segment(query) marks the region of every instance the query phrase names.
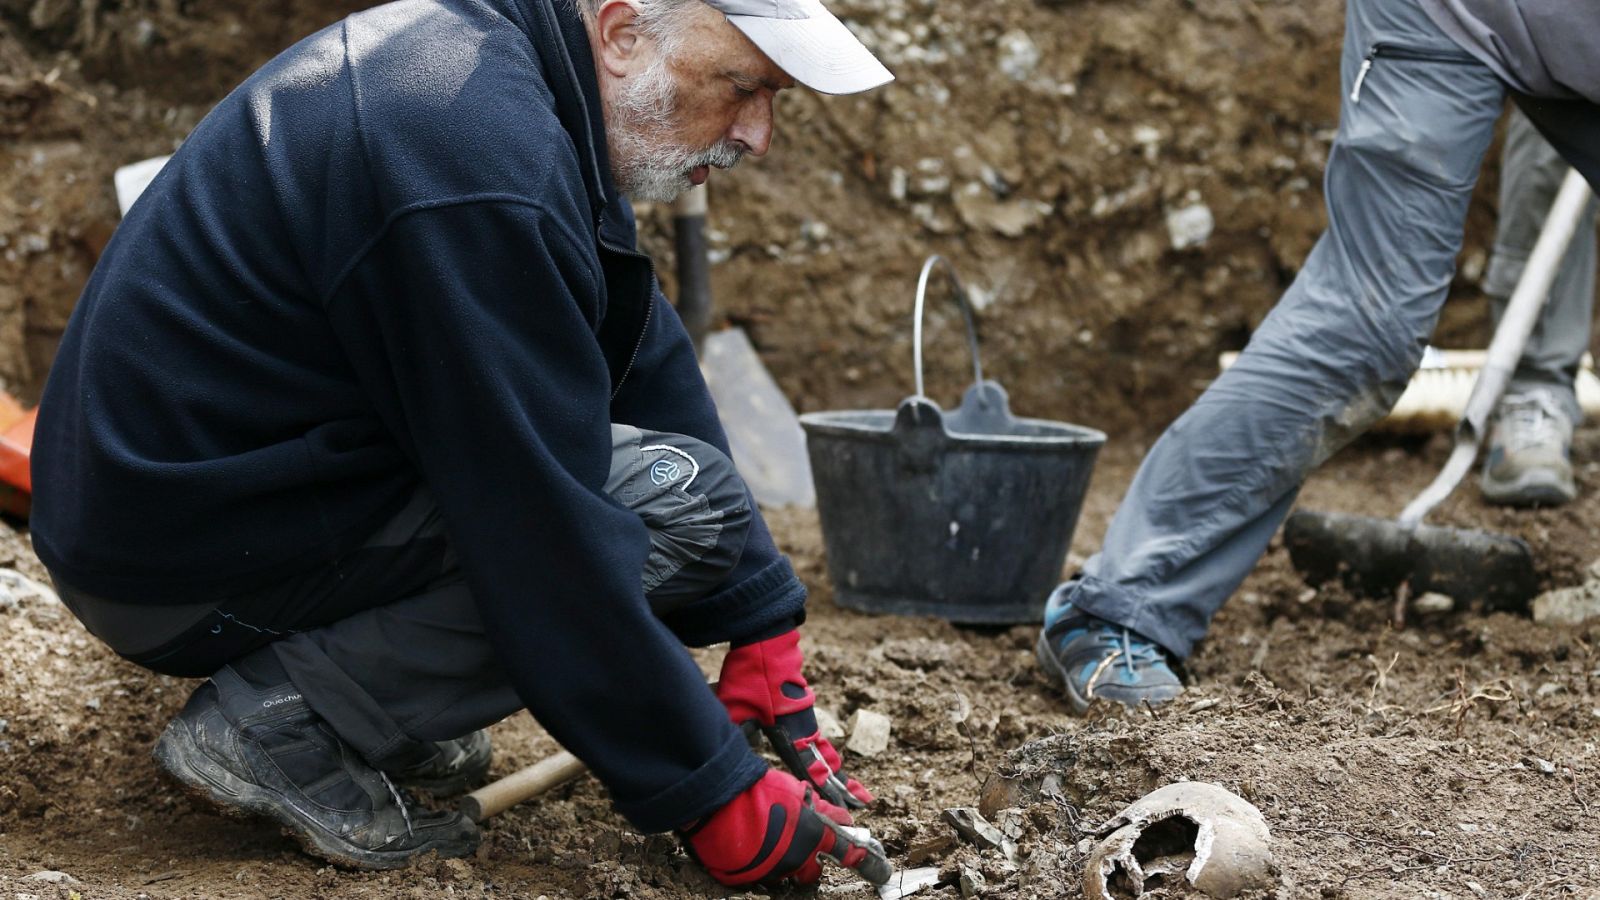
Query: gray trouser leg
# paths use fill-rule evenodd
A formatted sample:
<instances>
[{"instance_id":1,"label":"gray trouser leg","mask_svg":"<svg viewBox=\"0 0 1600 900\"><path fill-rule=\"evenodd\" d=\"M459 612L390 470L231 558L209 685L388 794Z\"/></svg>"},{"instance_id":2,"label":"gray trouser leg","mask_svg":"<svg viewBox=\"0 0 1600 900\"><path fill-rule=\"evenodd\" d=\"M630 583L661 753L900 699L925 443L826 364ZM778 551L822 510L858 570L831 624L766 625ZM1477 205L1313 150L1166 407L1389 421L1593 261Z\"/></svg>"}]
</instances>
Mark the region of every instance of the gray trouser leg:
<instances>
[{"instance_id":1,"label":"gray trouser leg","mask_svg":"<svg viewBox=\"0 0 1600 900\"><path fill-rule=\"evenodd\" d=\"M482 624L469 587L451 552L438 579L421 592L270 644L312 707L376 765L405 760L419 742L453 739L501 720L524 706L503 673ZM640 515L650 529L652 549L641 579L651 604L660 615L711 592L738 561L752 513L747 488L726 456L695 438L613 425L613 460L605 492ZM528 585L529 602L538 603L538 585ZM431 520L438 520L431 502L422 511ZM624 636L619 636L619 652L626 652ZM412 525L392 522L402 533Z\"/></svg>"},{"instance_id":2,"label":"gray trouser leg","mask_svg":"<svg viewBox=\"0 0 1600 900\"><path fill-rule=\"evenodd\" d=\"M1102 550L1088 561L1081 577L1064 588L1075 607L1139 632L1180 656L1188 655L1215 613L1253 567L1284 517L1305 474L1390 409L1418 362L1451 280L1470 194L1503 103L1505 89L1492 73L1450 42L1414 3L1350 0L1341 71L1345 101L1324 179L1330 223L1298 276L1237 361L1152 447L1109 528ZM1361 73L1370 49L1380 42L1386 49Z\"/></svg>"},{"instance_id":3,"label":"gray trouser leg","mask_svg":"<svg viewBox=\"0 0 1600 900\"><path fill-rule=\"evenodd\" d=\"M437 508L427 491L419 491L409 504L368 540L368 544L328 570L304 573L289 583L225 601L195 626L175 620L172 633L157 635L131 630L97 632L120 652L160 645L149 657L152 669L185 673L206 672L250 654L271 653L314 709L375 766L397 769L419 756L418 742L456 738L497 721L524 707L500 667ZM606 493L644 519L653 545L641 580L652 607L662 616L714 591L738 562L753 513L748 491L728 458L711 446L686 436L613 426L613 458ZM98 622L98 612L121 605L74 593L74 600ZM529 584L528 603L539 603L539 584ZM626 636L619 635L618 652L626 652Z\"/></svg>"},{"instance_id":4,"label":"gray trouser leg","mask_svg":"<svg viewBox=\"0 0 1600 900\"><path fill-rule=\"evenodd\" d=\"M1501 168L1500 203L1494 251L1482 287L1490 297L1493 322L1498 323L1522 273L1568 167L1567 161L1542 137L1520 110L1514 108L1508 123ZM1544 309L1529 340L1510 385L1510 393L1536 388L1553 389L1574 422L1582 420L1573 385L1581 358L1588 348L1595 295L1596 240L1595 229L1596 204L1592 200L1559 266Z\"/></svg>"}]
</instances>

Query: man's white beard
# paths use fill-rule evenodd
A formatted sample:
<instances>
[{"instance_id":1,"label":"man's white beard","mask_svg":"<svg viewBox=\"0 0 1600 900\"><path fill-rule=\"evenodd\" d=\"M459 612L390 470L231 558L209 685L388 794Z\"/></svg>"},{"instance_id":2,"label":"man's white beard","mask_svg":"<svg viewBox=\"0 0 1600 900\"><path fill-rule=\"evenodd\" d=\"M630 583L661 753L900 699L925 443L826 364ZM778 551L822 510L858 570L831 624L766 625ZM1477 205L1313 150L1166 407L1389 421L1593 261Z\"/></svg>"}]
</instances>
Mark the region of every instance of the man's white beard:
<instances>
[{"instance_id":1,"label":"man's white beard","mask_svg":"<svg viewBox=\"0 0 1600 900\"><path fill-rule=\"evenodd\" d=\"M690 172L701 165L729 169L739 162L746 151L724 138L707 149L694 149L675 142L669 137L675 124L673 116L677 103L677 89L665 54L655 59L645 72L622 83L613 97L607 127L613 175L623 193L636 201L671 202L691 187Z\"/></svg>"}]
</instances>

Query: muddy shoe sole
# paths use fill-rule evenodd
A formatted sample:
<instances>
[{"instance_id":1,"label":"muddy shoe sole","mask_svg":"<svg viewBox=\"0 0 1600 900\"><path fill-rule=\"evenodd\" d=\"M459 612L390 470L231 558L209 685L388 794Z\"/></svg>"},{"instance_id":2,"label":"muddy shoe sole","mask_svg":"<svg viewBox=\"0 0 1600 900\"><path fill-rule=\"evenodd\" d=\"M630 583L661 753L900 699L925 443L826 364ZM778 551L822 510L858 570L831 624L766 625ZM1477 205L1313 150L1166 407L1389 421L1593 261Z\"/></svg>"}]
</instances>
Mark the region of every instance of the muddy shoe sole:
<instances>
[{"instance_id":1,"label":"muddy shoe sole","mask_svg":"<svg viewBox=\"0 0 1600 900\"><path fill-rule=\"evenodd\" d=\"M375 870L403 868L424 855L436 852L440 858L464 857L474 852L479 842L476 832L470 840L438 840L404 851L373 851L353 846L326 829L281 794L244 780L206 754L187 725L180 720L169 724L156 744L153 755L160 767L190 794L207 802L225 814L237 818L262 817L274 821L309 854L348 868Z\"/></svg>"},{"instance_id":2,"label":"muddy shoe sole","mask_svg":"<svg viewBox=\"0 0 1600 900\"><path fill-rule=\"evenodd\" d=\"M1481 481L1482 492L1486 501L1494 504L1520 507L1564 505L1574 500L1578 491L1570 472L1564 478L1560 473L1550 469L1534 469L1530 468L1514 479L1508 480L1493 479L1486 474Z\"/></svg>"}]
</instances>

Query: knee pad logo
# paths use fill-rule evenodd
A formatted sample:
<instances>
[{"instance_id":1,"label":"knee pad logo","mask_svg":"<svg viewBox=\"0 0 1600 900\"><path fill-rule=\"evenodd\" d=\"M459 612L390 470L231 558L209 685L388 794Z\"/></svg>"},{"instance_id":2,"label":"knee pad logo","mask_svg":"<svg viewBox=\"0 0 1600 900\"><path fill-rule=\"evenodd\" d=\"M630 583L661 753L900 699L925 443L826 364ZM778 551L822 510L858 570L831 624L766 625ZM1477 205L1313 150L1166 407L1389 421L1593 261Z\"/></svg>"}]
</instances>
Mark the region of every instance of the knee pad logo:
<instances>
[{"instance_id":1,"label":"knee pad logo","mask_svg":"<svg viewBox=\"0 0 1600 900\"><path fill-rule=\"evenodd\" d=\"M681 466L673 459L661 459L652 464L649 471L652 482L658 486L663 486L676 480L681 473Z\"/></svg>"}]
</instances>

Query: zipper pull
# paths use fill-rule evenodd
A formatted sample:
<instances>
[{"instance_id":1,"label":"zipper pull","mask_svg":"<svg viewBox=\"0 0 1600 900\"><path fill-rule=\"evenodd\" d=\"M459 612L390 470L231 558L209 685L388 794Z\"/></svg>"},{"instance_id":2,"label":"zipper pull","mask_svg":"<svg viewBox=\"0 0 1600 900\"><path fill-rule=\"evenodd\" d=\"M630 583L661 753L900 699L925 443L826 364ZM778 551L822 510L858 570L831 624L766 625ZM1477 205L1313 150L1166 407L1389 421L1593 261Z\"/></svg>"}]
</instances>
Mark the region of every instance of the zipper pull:
<instances>
[{"instance_id":1,"label":"zipper pull","mask_svg":"<svg viewBox=\"0 0 1600 900\"><path fill-rule=\"evenodd\" d=\"M1371 68L1373 63L1371 57L1367 57L1362 63L1357 76L1353 84L1353 88L1349 98L1352 103L1359 103L1359 99L1360 93L1364 80Z\"/></svg>"}]
</instances>

